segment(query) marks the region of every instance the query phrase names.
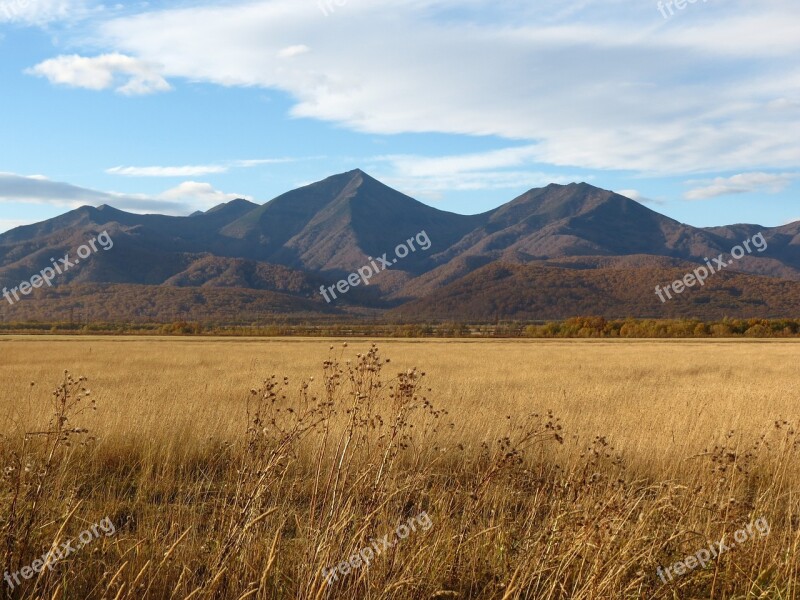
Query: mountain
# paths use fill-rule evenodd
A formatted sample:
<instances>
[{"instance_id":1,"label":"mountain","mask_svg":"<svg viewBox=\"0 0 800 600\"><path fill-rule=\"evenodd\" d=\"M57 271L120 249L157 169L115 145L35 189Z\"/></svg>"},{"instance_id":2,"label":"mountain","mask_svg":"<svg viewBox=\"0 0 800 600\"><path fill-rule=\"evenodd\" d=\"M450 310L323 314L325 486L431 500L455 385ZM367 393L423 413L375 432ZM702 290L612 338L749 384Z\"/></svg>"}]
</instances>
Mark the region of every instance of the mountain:
<instances>
[{"instance_id":1,"label":"mountain","mask_svg":"<svg viewBox=\"0 0 800 600\"><path fill-rule=\"evenodd\" d=\"M654 292L654 283L665 286L692 271L697 265L685 262L680 266L646 266L627 268L620 264L584 269L571 268L552 263L542 263L523 265L497 262L486 266L436 291L391 310L385 315L388 319L417 322L453 320L453 314L466 321L507 320L559 320L578 315L602 316L609 318L684 318L721 319L727 316L745 315L749 318L776 318L797 315L800 310L800 282L734 272L724 272L708 280L704 287L675 296L673 300L662 303Z\"/></svg>"},{"instance_id":2,"label":"mountain","mask_svg":"<svg viewBox=\"0 0 800 600\"><path fill-rule=\"evenodd\" d=\"M226 226L220 233L230 238L247 241L247 246L259 259L313 271L345 275L364 265L366 257L380 256L389 249L386 242L400 242L424 230L437 242L437 247L446 248L456 243L483 220L479 217L470 217L441 211L419 202L381 183L360 170L355 170L284 194ZM417 275L436 266L437 253L412 254L403 263L403 271Z\"/></svg>"},{"instance_id":3,"label":"mountain","mask_svg":"<svg viewBox=\"0 0 800 600\"><path fill-rule=\"evenodd\" d=\"M387 318L474 320L502 318L544 319L592 313L608 316L796 316L800 300L800 222L771 229L749 224L702 228L682 224L624 196L583 183L535 188L495 209L478 215L462 215L438 210L397 191L357 169L287 192L262 205L238 199L186 217L132 214L107 206L79 208L41 223L17 228L0 236L0 286L15 287L50 264L50 257L61 257L106 230L113 240L113 249L98 252L78 267L58 277L53 289L40 290L11 307L4 304L0 319L45 318L70 308L93 306L105 318L170 319L191 310L206 319L222 313L227 318L251 319L253 314L360 315L385 310ZM761 233L768 248L747 255L700 288L662 305L654 293L655 285L665 285ZM392 266L328 304L318 292L386 254ZM392 263L397 245L415 239L422 231L429 244ZM144 300L146 288L162 298L156 309ZM215 303L224 295L237 311L223 310ZM245 297L262 307L255 313L246 309ZM103 303L89 298L94 289L107 300ZM196 304L190 290L203 290ZM132 304L121 301L124 292L132 295ZM209 304L211 290L220 290Z\"/></svg>"}]
</instances>

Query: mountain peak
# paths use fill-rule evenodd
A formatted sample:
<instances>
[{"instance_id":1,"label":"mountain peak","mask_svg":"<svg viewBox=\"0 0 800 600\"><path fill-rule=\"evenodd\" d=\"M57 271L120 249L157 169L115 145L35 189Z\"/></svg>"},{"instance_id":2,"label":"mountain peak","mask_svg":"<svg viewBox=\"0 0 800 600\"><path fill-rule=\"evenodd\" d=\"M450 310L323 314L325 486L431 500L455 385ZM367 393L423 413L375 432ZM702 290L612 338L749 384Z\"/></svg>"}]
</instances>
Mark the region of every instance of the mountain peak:
<instances>
[{"instance_id":1,"label":"mountain peak","mask_svg":"<svg viewBox=\"0 0 800 600\"><path fill-rule=\"evenodd\" d=\"M228 202L222 203L206 211L204 214L213 214L225 210L230 210L253 209L257 208L259 205L248 200L239 198L240 199L235 199Z\"/></svg>"},{"instance_id":2,"label":"mountain peak","mask_svg":"<svg viewBox=\"0 0 800 600\"><path fill-rule=\"evenodd\" d=\"M367 172L360 168L356 168L351 170L344 173L343 172L344 175L355 176L369 177L370 179L374 179L374 178L370 176Z\"/></svg>"},{"instance_id":3,"label":"mountain peak","mask_svg":"<svg viewBox=\"0 0 800 600\"><path fill-rule=\"evenodd\" d=\"M331 176L318 183L322 183L326 181L343 183L346 188L347 185L360 184L367 180L378 181L360 168L356 168L348 171Z\"/></svg>"},{"instance_id":4,"label":"mountain peak","mask_svg":"<svg viewBox=\"0 0 800 600\"><path fill-rule=\"evenodd\" d=\"M26 279L45 258L80 243L102 227L112 228L119 248L80 272L80 283L238 288L239 299L281 281L294 296L290 302L306 302L310 283L333 283L350 275L374 257L399 258L391 271L376 277L368 294L349 296L348 301L371 310L383 302L397 304L427 295L427 305L459 318L494 319L500 309L529 318L552 314L578 314L597 306L598 289L611 302L634 291L637 300L620 308L652 316L659 306L657 297L637 284L670 280L657 269L679 267L674 261L702 264L705 257L728 251L733 243L761 231L754 225L701 230L674 221L620 194L582 182L553 184L531 190L497 209L476 215L460 215L438 210L391 188L357 168L283 194L260 206L244 199L232 200L191 218L128 213L109 206L85 206L44 222L19 228L0 235L0 287ZM796 225L779 230L763 229L771 251L761 259L755 254L737 265L740 271L800 280L800 259L791 247ZM178 299L160 309L159 317L173 318L184 300ZM724 296L708 302L713 310L728 311L729 299ZM214 313L224 320L237 312L221 307ZM539 291L552 284L557 301ZM794 300L777 308L785 312L797 309ZM138 314L152 314L150 304L135 308ZM776 305L755 305L773 311ZM402 257L400 243L409 250ZM689 312L697 307L684 302ZM735 306L749 306L749 299Z\"/></svg>"}]
</instances>

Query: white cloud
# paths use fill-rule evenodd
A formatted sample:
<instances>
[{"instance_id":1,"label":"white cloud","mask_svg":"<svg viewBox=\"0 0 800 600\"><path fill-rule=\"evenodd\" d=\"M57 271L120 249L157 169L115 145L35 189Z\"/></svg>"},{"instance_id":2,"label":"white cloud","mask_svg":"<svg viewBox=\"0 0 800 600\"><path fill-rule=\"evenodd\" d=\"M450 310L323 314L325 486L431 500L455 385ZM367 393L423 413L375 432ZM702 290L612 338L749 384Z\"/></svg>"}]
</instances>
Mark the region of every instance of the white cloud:
<instances>
[{"instance_id":1,"label":"white cloud","mask_svg":"<svg viewBox=\"0 0 800 600\"><path fill-rule=\"evenodd\" d=\"M294 45L282 49L278 52L277 56L280 58L289 58L304 54L310 51L309 47L305 45Z\"/></svg>"},{"instance_id":2,"label":"white cloud","mask_svg":"<svg viewBox=\"0 0 800 600\"><path fill-rule=\"evenodd\" d=\"M182 183L178 186L164 192L158 196L160 200L174 201L193 206L199 206L201 210L211 208L221 203L241 198L253 201L253 197L237 194L225 193L214 188L211 184L191 181L187 181Z\"/></svg>"},{"instance_id":3,"label":"white cloud","mask_svg":"<svg viewBox=\"0 0 800 600\"><path fill-rule=\"evenodd\" d=\"M250 196L223 192L215 189L211 184L189 181L155 195L118 193L94 190L73 185L68 183L54 181L38 176L27 176L10 173L0 173L0 203L17 203L42 204L73 209L85 205L97 206L103 204L108 204L116 208L133 212L185 215L198 210L206 210L220 203L239 198L253 200Z\"/></svg>"},{"instance_id":4,"label":"white cloud","mask_svg":"<svg viewBox=\"0 0 800 600\"><path fill-rule=\"evenodd\" d=\"M157 72L152 63L140 60L117 53L112 53L90 58L77 55L63 55L43 62L27 70L29 74L47 78L51 83L93 90L105 90L113 87L119 93L126 95L144 95L159 92L169 91L172 86Z\"/></svg>"},{"instance_id":5,"label":"white cloud","mask_svg":"<svg viewBox=\"0 0 800 600\"><path fill-rule=\"evenodd\" d=\"M771 110L793 110L800 109L800 101L786 98L779 98L768 102L767 107Z\"/></svg>"},{"instance_id":6,"label":"white cloud","mask_svg":"<svg viewBox=\"0 0 800 600\"><path fill-rule=\"evenodd\" d=\"M307 157L302 159L294 158L278 158L258 159L238 160L231 162L232 166L243 168L248 168L258 166L273 164L284 164L298 161L299 160L311 160L326 157Z\"/></svg>"},{"instance_id":7,"label":"white cloud","mask_svg":"<svg viewBox=\"0 0 800 600\"><path fill-rule=\"evenodd\" d=\"M692 189L685 193L684 197L689 200L702 200L722 196L757 192L774 194L782 191L799 175L791 173L773 174L759 172L737 174L729 178L719 177L707 182L690 181L689 184L706 184Z\"/></svg>"},{"instance_id":8,"label":"white cloud","mask_svg":"<svg viewBox=\"0 0 800 600\"><path fill-rule=\"evenodd\" d=\"M85 16L87 10L86 3L81 0L5 0L0 3L0 23L13 23L29 25L44 25L53 21L66 20L75 20Z\"/></svg>"},{"instance_id":9,"label":"white cloud","mask_svg":"<svg viewBox=\"0 0 800 600\"><path fill-rule=\"evenodd\" d=\"M300 159L288 158L270 158L268 159L250 159L229 161L225 163L202 165L168 166L148 166L144 167L126 166L118 166L107 169L105 173L131 177L191 177L212 174L221 174L229 172L233 168L249 168L272 164L283 164L293 162Z\"/></svg>"},{"instance_id":10,"label":"white cloud","mask_svg":"<svg viewBox=\"0 0 800 600\"><path fill-rule=\"evenodd\" d=\"M115 200L125 199L124 196L85 188L62 182L52 181L40 175L27 176L10 173L0 173L0 202L11 203L23 203L44 204L54 206L73 208L88 204L95 205L110 203Z\"/></svg>"},{"instance_id":11,"label":"white cloud","mask_svg":"<svg viewBox=\"0 0 800 600\"><path fill-rule=\"evenodd\" d=\"M650 204L663 205L667 203L663 200L650 198L645 196L637 190L633 189L624 189L622 190L618 190L616 193L633 200L642 204Z\"/></svg>"},{"instance_id":12,"label":"white cloud","mask_svg":"<svg viewBox=\"0 0 800 600\"><path fill-rule=\"evenodd\" d=\"M118 166L106 170L106 173L131 177L190 177L209 174L216 174L228 172L228 167L220 165L197 165L195 166L186 166L172 167L162 166L140 167L128 167Z\"/></svg>"},{"instance_id":13,"label":"white cloud","mask_svg":"<svg viewBox=\"0 0 800 600\"><path fill-rule=\"evenodd\" d=\"M297 100L291 114L334 122L358 131L379 133L432 132L495 136L522 141L528 146L528 159L552 165L661 174L785 168L800 163L800 111L788 110L785 99L800 97L800 72L795 59L800 49L800 4L793 0L764 0L756 4L742 0L697 5L667 23L653 4L633 5L615 0L545 0L533 6L508 0L418 0L348 1L346 19L324 19L315 3L292 0L248 1L151 11L103 22L92 42L163 67L159 75L231 86L263 87L285 91ZM300 60L284 60L298 51L297 40L314 40L313 52L305 52Z\"/></svg>"}]
</instances>

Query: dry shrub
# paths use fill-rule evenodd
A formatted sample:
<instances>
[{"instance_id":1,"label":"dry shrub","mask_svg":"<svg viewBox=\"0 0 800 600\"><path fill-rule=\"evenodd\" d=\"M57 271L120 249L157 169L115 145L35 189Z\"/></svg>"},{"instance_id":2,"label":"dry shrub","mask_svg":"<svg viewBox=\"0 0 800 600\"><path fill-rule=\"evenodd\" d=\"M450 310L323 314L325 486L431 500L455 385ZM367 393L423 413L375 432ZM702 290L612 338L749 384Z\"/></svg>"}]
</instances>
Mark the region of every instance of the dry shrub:
<instances>
[{"instance_id":1,"label":"dry shrub","mask_svg":"<svg viewBox=\"0 0 800 600\"><path fill-rule=\"evenodd\" d=\"M108 514L117 526L116 534L4 593L7 598L209 598L515 598L548 599L673 598L796 598L798 506L792 473L800 452L795 427L782 419L754 440L733 432L704 452L685 461L672 477L660 476L656 467L616 450L609 436L599 435L583 443L550 410L506 417L504 434L491 441L463 428L449 412L436 407L424 373L413 368L388 376L388 362L374 345L351 361L332 350L320 377L297 382L273 375L238 404L243 424L239 438L197 441L169 455L146 439L114 440L94 445L85 428L74 425L88 401L83 379L66 376L54 394L53 417L45 430L13 429L0 440L0 457L4 469L1 512L5 569L13 573L53 545ZM662 584L655 572L659 566L668 566L762 516L771 523L770 536L748 542L708 565ZM433 526L414 533L367 564L328 583L322 574L424 511Z\"/></svg>"}]
</instances>

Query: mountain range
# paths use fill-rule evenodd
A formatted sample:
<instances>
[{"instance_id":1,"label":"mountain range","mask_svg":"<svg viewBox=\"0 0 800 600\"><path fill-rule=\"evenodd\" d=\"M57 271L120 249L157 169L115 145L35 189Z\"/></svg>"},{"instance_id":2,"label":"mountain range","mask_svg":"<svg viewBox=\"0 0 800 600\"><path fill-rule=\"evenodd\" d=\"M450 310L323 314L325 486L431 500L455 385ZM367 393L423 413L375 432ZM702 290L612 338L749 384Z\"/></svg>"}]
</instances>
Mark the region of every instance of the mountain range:
<instances>
[{"instance_id":1,"label":"mountain range","mask_svg":"<svg viewBox=\"0 0 800 600\"><path fill-rule=\"evenodd\" d=\"M51 257L64 256L105 230L113 240L114 248L98 253L13 305L2 301L1 321L64 321L77 315L84 320L123 321L198 320L231 323L267 321L273 318L427 320L555 319L588 314L610 317L797 317L800 307L800 222L773 228L744 224L701 229L680 223L622 195L583 183L548 186L531 190L496 209L475 216L439 211L385 185L357 169L286 193L262 205L238 199L186 217L132 214L107 206L84 206L43 222L14 229L0 235L0 287L12 288L49 266ZM656 285L665 286L760 232L769 246L763 251L750 253L698 286L662 303L654 292ZM372 279L327 303L320 293L381 256L395 257L395 247L422 232L430 239L430 249L417 248Z\"/></svg>"}]
</instances>

